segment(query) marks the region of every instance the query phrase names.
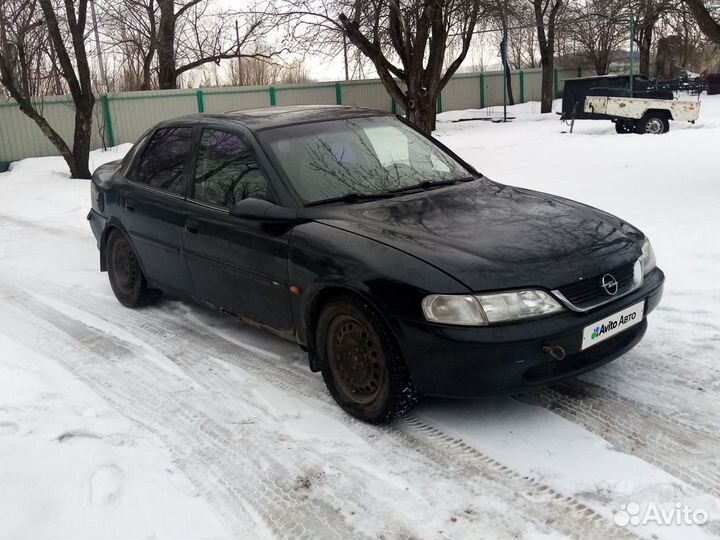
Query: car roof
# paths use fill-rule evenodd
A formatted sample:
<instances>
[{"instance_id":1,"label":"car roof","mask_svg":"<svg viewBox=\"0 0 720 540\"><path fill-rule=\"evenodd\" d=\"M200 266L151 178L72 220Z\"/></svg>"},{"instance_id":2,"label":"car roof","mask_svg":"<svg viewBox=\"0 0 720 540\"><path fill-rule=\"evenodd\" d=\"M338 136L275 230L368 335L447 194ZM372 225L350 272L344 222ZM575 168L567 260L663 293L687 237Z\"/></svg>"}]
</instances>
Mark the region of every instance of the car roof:
<instances>
[{"instance_id":1,"label":"car roof","mask_svg":"<svg viewBox=\"0 0 720 540\"><path fill-rule=\"evenodd\" d=\"M278 127L326 121L375 116L391 116L392 113L360 107L331 105L298 105L294 106L277 106L253 109L231 111L221 114L210 113L185 116L177 119L165 122L161 124L184 123L193 123L210 118L217 120L240 123L252 131L258 131Z\"/></svg>"}]
</instances>

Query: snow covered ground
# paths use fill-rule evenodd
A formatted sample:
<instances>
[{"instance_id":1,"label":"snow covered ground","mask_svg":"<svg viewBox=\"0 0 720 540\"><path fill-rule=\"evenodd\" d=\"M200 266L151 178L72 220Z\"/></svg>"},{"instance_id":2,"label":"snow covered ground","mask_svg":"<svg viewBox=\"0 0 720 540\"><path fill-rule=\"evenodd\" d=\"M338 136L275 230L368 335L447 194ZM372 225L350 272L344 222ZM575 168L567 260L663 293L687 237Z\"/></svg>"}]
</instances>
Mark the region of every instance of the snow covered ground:
<instances>
[{"instance_id":1,"label":"snow covered ground","mask_svg":"<svg viewBox=\"0 0 720 540\"><path fill-rule=\"evenodd\" d=\"M414 415L389 427L371 427L348 418L329 398L319 377L307 371L305 355L295 347L204 308L171 299L135 312L115 302L105 274L98 272L98 254L85 217L89 204L89 182L69 179L59 158L27 159L0 176L0 539L251 538L557 538L606 539L611 537L677 539L720 537L720 241L720 174L717 151L720 140L720 98L704 97L700 121L695 126L673 124L671 133L660 137L615 134L610 122L577 122L573 135L552 115L539 116L536 103L513 108L513 123L451 122L460 117L487 116L488 110L443 113L436 135L494 180L564 195L619 214L652 237L659 264L668 275L664 302L652 315L646 340L622 358L579 380L521 396L470 401L426 400ZM637 504L642 514L651 504L668 511L687 506L710 516L707 525L618 525ZM94 166L123 156L126 146L93 154Z\"/></svg>"}]
</instances>

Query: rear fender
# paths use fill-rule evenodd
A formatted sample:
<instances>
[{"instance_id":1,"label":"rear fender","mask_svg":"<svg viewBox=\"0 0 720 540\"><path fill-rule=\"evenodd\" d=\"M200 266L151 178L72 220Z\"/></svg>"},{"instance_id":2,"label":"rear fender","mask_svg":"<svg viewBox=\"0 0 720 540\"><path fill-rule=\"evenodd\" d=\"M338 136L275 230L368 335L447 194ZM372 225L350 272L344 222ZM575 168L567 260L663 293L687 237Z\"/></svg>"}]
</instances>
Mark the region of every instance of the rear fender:
<instances>
[{"instance_id":1,"label":"rear fender","mask_svg":"<svg viewBox=\"0 0 720 540\"><path fill-rule=\"evenodd\" d=\"M654 116L658 116L665 119L669 120L673 120L673 116L670 110L663 109L649 109L645 111L643 117L651 114Z\"/></svg>"},{"instance_id":2,"label":"rear fender","mask_svg":"<svg viewBox=\"0 0 720 540\"><path fill-rule=\"evenodd\" d=\"M101 236L100 248L100 268L102 272L107 271L107 257L106 255L107 243L110 233L114 230L118 230L123 234L130 244L135 254L139 253L138 252L133 243L132 239L119 219L115 217L109 218ZM139 264L143 274L147 277L142 260L136 255Z\"/></svg>"}]
</instances>

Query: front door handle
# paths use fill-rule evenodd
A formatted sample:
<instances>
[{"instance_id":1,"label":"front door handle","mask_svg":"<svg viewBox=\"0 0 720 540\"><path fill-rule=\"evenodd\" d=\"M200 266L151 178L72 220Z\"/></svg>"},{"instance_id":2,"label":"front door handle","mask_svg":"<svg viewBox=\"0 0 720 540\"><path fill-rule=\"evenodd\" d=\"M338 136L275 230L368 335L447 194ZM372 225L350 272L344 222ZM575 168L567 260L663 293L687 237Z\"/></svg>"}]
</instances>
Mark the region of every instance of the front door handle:
<instances>
[{"instance_id":1,"label":"front door handle","mask_svg":"<svg viewBox=\"0 0 720 540\"><path fill-rule=\"evenodd\" d=\"M125 198L124 207L125 209L130 212L134 211L134 203L132 200L126 199Z\"/></svg>"},{"instance_id":2,"label":"front door handle","mask_svg":"<svg viewBox=\"0 0 720 540\"><path fill-rule=\"evenodd\" d=\"M187 220L185 223L184 228L186 232L193 234L197 234L199 230L199 224L197 221L193 220Z\"/></svg>"}]
</instances>

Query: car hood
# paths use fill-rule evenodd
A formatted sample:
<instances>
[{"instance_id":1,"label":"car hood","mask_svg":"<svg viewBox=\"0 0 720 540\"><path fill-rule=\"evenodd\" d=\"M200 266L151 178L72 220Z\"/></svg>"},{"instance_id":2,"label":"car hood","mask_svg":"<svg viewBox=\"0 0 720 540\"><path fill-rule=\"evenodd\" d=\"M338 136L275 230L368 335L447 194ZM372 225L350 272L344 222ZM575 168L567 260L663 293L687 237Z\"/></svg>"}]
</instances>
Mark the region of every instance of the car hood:
<instances>
[{"instance_id":1,"label":"car hood","mask_svg":"<svg viewBox=\"0 0 720 540\"><path fill-rule=\"evenodd\" d=\"M336 205L313 208L313 220L378 241L421 259L452 276L473 291L498 290L525 287L557 288L637 260L641 253L642 232L611 215L588 206L553 195L503 185L483 178L472 182L394 198L353 205Z\"/></svg>"}]
</instances>

